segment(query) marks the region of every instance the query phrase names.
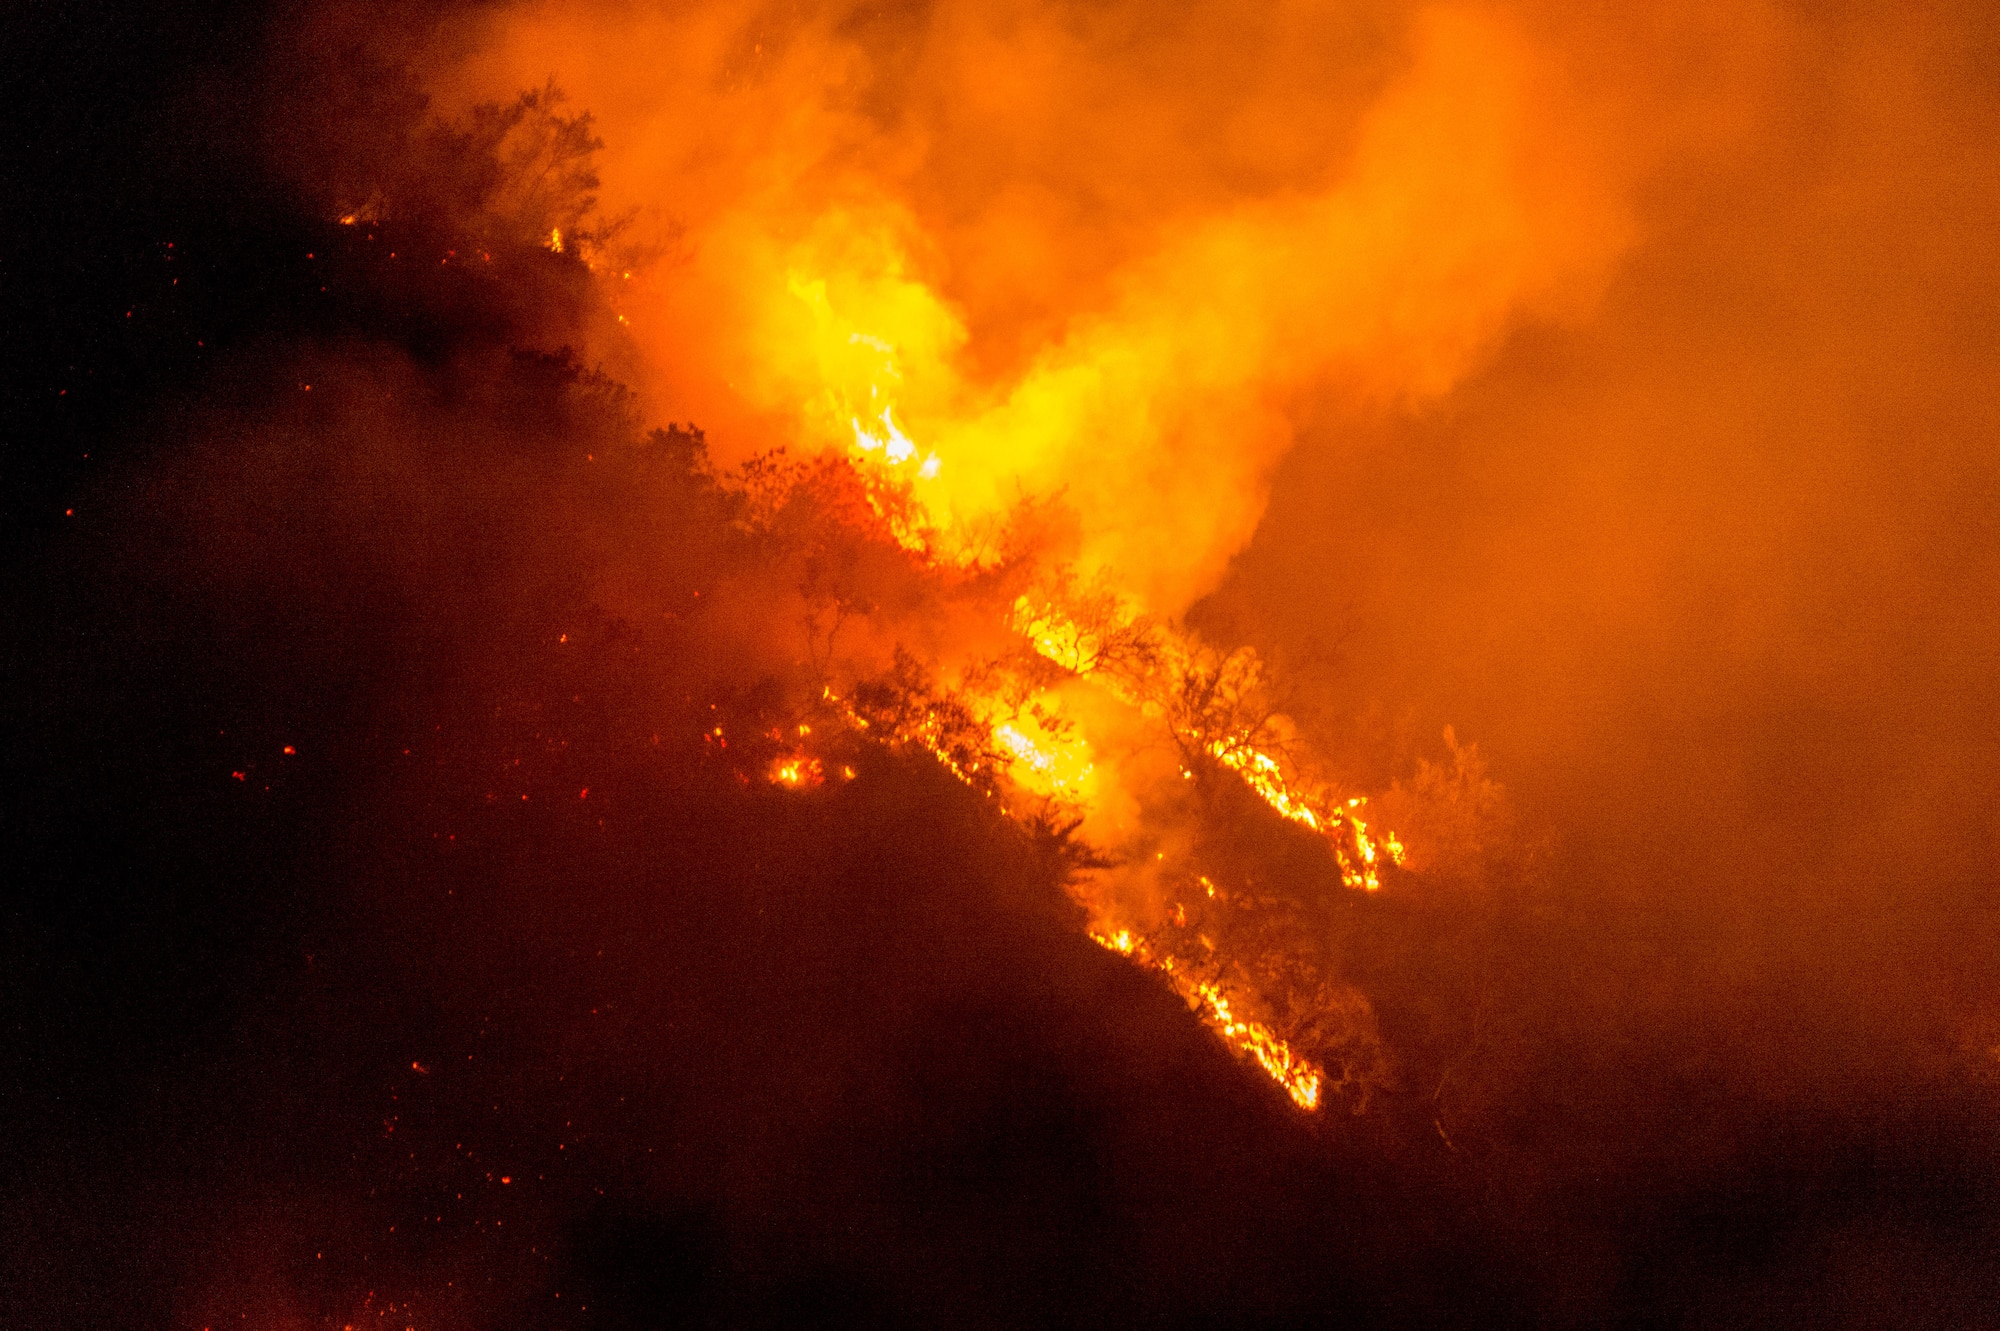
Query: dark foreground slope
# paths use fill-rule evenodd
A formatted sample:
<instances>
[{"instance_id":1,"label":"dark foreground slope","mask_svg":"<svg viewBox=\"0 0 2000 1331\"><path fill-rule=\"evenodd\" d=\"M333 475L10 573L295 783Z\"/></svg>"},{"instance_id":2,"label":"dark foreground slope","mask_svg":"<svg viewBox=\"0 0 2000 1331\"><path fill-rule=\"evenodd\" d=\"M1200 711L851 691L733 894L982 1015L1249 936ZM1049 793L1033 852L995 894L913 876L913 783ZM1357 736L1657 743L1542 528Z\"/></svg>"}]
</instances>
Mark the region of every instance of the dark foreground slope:
<instances>
[{"instance_id":1,"label":"dark foreground slope","mask_svg":"<svg viewBox=\"0 0 2000 1331\"><path fill-rule=\"evenodd\" d=\"M756 748L790 626L732 619L730 585L758 577L757 558L681 437L630 438L615 394L542 357L476 348L426 370L388 347L250 354L204 405L160 417L158 446L85 526L41 552L12 611L9 878L28 887L8 918L9 1283L21 1325L347 1323L380 1313L420 1326L770 1324L858 1317L880 1324L1180 1323L1441 1316L1502 1308L1495 1268L1472 1253L1465 1196L1364 1121L1308 1119L1200 1029L1170 994L1085 938L1061 886L1062 860L927 761L859 750L854 779L799 793L770 786Z\"/></svg>"}]
</instances>

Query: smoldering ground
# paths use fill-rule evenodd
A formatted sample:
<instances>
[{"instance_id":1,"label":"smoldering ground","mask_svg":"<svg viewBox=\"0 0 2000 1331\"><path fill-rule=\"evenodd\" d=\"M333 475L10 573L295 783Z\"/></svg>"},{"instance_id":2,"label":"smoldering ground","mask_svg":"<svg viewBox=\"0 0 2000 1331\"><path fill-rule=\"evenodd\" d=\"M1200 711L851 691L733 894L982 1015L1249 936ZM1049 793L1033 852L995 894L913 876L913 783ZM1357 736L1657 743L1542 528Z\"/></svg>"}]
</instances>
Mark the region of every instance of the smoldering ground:
<instances>
[{"instance_id":1,"label":"smoldering ground","mask_svg":"<svg viewBox=\"0 0 2000 1331\"><path fill-rule=\"evenodd\" d=\"M89 234L128 262L74 291L107 304L170 236L220 281L167 324L224 352L190 363L164 333L124 361L144 388L72 437L105 464L88 484L51 462L40 476L82 520L28 515L9 656L10 914L8 1284L21 1323L643 1324L870 1321L1978 1323L1992 1302L1990 879L1990 369L1979 321L1991 214L1977 137L1988 39L1963 15L1909 28L1867 17L1776 14L1751 129L1638 195L1636 245L1582 323L1514 332L1489 366L1418 415L1338 397L1277 474L1273 511L1196 621L1263 646L1301 680L1300 718L1373 783L1405 777L1451 722L1515 800L1520 873L1356 906L1345 956L1403 1076L1366 1114L1302 1118L1143 975L1080 937L1049 854L922 761L863 755L856 781L795 798L702 740L718 712L741 743L757 744L805 647L788 574L739 534L686 448L575 355L603 326L585 274L523 234L466 236L464 207L346 229L239 156L194 157L262 202L209 221L164 172ZM195 324L247 308L222 340Z\"/></svg>"}]
</instances>

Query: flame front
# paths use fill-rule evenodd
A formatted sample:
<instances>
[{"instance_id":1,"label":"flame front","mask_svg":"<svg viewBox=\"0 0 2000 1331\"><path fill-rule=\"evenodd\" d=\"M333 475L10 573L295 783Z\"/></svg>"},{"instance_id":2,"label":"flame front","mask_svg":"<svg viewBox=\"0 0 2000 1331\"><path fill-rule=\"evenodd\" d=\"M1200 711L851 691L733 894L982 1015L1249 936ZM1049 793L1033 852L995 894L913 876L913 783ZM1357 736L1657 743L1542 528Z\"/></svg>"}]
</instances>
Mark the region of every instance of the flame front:
<instances>
[{"instance_id":1,"label":"flame front","mask_svg":"<svg viewBox=\"0 0 2000 1331\"><path fill-rule=\"evenodd\" d=\"M1406 846L1270 704L1255 653L1215 651L1174 619L1213 588L1260 523L1271 475L1302 427L1336 433L1347 419L1310 404L1335 401L1371 416L1446 393L1519 321L1584 313L1632 238L1622 172L1566 126L1591 123L1592 93L1526 29L1487 7L1441 4L1399 30L1395 60L1340 42L1301 11L1266 16L1230 70L1205 63L1177 24L1094 30L1053 13L882 15L843 4L796 14L777 27L705 0L663 11L527 0L485 27L441 82L441 104L472 106L556 78L599 119L605 150L589 189L627 234L572 211L535 224L546 249L596 269L618 314L603 359L629 367L652 411L702 421L729 465L784 449L845 459L869 522L933 580L932 603L983 589L1014 604L945 625L913 601L882 609L865 592L841 599L832 616L872 615L871 643L837 650L822 627L809 666L840 731L922 751L1021 821L1075 829L1107 869L1077 886L1093 915L1161 936L1161 875L1215 876L1155 825L1163 767L1193 797L1234 779L1284 823L1320 839L1343 887L1369 895L1391 887ZM1267 999L1263 944L1220 938L1217 950L1251 949L1238 971L1186 992L1202 1019L1305 1103L1323 1104L1337 1078L1302 1081L1296 1005ZM776 786L810 792L842 758L812 737L769 753ZM919 657L928 682L879 705L860 696L902 647ZM1089 132L1118 89L1114 133ZM1358 91L1335 107L1322 94L1339 80ZM1228 910L1234 887L1199 898Z\"/></svg>"},{"instance_id":2,"label":"flame front","mask_svg":"<svg viewBox=\"0 0 2000 1331\"><path fill-rule=\"evenodd\" d=\"M1132 859L1101 812L1106 780L1120 777L1109 732L1119 726L1146 729L1177 746L1187 762L1211 761L1216 772L1237 778L1277 816L1322 838L1347 889L1380 890L1384 866L1402 862L1401 840L1372 833L1359 815L1366 798L1336 799L1281 758L1252 742L1262 730L1239 713L1258 676L1254 659L1242 653L1220 661L1181 630L1134 615L1113 598L1079 593L1072 587L1016 602L1010 622L1022 647L1010 664L990 663L947 695L896 693L877 703L824 687L819 700L839 734L928 752L947 772L996 800L1003 812L1019 820L1058 818L1086 829L1099 828L1114 859ZM1268 1006L1248 976L1273 969L1274 956L1233 955L1190 921L1187 908L1176 901L1153 933L1122 924L1094 926L1089 936L1159 976L1222 1041L1273 1080L1303 1111L1320 1108L1328 1085L1326 1073L1274 1019L1249 1015ZM822 783L824 762L792 747L773 760L769 779L788 790ZM1209 877L1193 875L1211 920L1230 906ZM1099 919L1122 910L1087 883L1078 884L1087 908ZM796 728L801 741L815 732L803 722ZM1080 608L1074 614L1057 603L1066 598ZM1093 698L1095 706L1077 706L1072 697ZM1154 868L1165 867L1166 852L1156 853ZM773 730L774 743L792 738Z\"/></svg>"},{"instance_id":3,"label":"flame front","mask_svg":"<svg viewBox=\"0 0 2000 1331\"><path fill-rule=\"evenodd\" d=\"M1288 1044L1267 1026L1237 1017L1232 1000L1217 982L1191 979L1179 973L1170 957L1155 957L1146 940L1123 928L1107 935L1093 931L1090 936L1101 945L1158 972L1188 1003L1190 1008L1232 1048L1256 1063L1303 1110L1311 1111L1319 1107L1324 1077L1320 1068L1294 1053Z\"/></svg>"}]
</instances>

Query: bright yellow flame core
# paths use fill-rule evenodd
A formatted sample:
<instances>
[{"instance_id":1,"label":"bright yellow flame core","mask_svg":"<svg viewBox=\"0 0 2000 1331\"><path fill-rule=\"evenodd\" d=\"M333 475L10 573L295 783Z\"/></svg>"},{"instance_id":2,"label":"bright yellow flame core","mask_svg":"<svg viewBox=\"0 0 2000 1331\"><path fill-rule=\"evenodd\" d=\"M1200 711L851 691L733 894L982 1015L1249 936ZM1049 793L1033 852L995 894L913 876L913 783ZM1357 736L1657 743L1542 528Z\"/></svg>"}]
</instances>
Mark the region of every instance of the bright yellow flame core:
<instances>
[{"instance_id":1,"label":"bright yellow flame core","mask_svg":"<svg viewBox=\"0 0 2000 1331\"><path fill-rule=\"evenodd\" d=\"M994 726L994 738L1016 759L1009 773L1017 783L1039 795L1086 800L1091 793L1090 779L1095 770L1087 745L1074 730L1069 735L1053 735L1043 728L1031 712Z\"/></svg>"},{"instance_id":2,"label":"bright yellow flame core","mask_svg":"<svg viewBox=\"0 0 2000 1331\"><path fill-rule=\"evenodd\" d=\"M884 321L902 325L904 342L913 338L933 356L963 338L954 320L927 288L894 275L850 296L853 301L869 305L876 321L867 328L844 316L836 307L827 280L795 269L787 274L787 289L809 316L809 336L821 389L805 410L809 429L827 443L839 442L856 460L878 465L903 483L936 481L943 467L937 452L921 450L898 419L899 401L908 390L898 341L878 331ZM934 492L923 507L927 527L943 526Z\"/></svg>"},{"instance_id":3,"label":"bright yellow flame core","mask_svg":"<svg viewBox=\"0 0 2000 1331\"><path fill-rule=\"evenodd\" d=\"M769 778L772 783L787 789L797 790L819 785L825 780L821 759L803 754L791 754L782 756L772 762L769 772Z\"/></svg>"}]
</instances>

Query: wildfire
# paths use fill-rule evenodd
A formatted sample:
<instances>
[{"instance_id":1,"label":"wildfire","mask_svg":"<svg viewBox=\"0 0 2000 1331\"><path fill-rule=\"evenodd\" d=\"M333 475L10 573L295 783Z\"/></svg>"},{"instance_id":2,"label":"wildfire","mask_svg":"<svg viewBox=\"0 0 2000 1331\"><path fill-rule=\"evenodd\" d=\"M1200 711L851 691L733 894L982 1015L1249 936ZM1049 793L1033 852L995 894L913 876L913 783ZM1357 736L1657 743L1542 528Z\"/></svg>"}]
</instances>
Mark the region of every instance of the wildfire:
<instances>
[{"instance_id":1,"label":"wildfire","mask_svg":"<svg viewBox=\"0 0 2000 1331\"><path fill-rule=\"evenodd\" d=\"M1406 846L1303 742L1262 689L1254 652L1217 653L1168 617L1209 590L1259 526L1272 475L1322 391L1377 408L1437 400L1523 320L1581 316L1636 237L1621 173L1604 171L1595 139L1547 130L1592 119L1595 94L1542 48L1538 29L1484 6L1425 7L1395 59L1302 35L1290 20L1247 25L1245 63L1210 60L1209 25L1152 25L1132 40L1080 42L1060 14L999 46L986 22L903 25L808 11L746 72L737 11L701 6L644 24L592 5L513 5L441 80L441 92L474 106L553 72L603 122L548 112L519 143L534 168L534 240L616 283L618 355L658 381L640 386L731 432L737 457L781 445L839 459L862 480L860 514L938 583L872 620L868 650L817 648L810 670L849 698L828 710L852 741L920 749L1017 818L1079 830L1117 910L1093 913L1159 929L1151 811L1200 803L1154 779L1176 770L1203 794L1235 780L1282 821L1323 840L1343 894L1393 891ZM1326 962L1313 936L1214 929L1244 955L1228 986L1194 1003L1207 1022L1282 1078L1294 1048L1333 1066L1280 978ZM997 599L1022 591L1011 623L917 622L955 576ZM772 760L771 781L801 789L849 756L815 733ZM922 654L923 689L900 680L884 699L859 694L898 646ZM1107 125L1179 125L1185 132L1135 136L1068 123L1125 99ZM1011 522L1037 503L1062 512L1004 554ZM1283 888L1298 907L1322 908L1317 879ZM1230 893L1188 894L1196 909L1228 913ZM1352 106L1322 90L1375 86ZM865 587L838 608L884 604ZM1190 855L1175 873L1218 869ZM1130 604L1089 589L1114 582Z\"/></svg>"},{"instance_id":2,"label":"wildfire","mask_svg":"<svg viewBox=\"0 0 2000 1331\"><path fill-rule=\"evenodd\" d=\"M1394 833L1384 833L1378 842L1358 812L1367 803L1365 795L1328 806L1288 784L1281 764L1270 755L1255 749L1231 746L1224 740L1211 741L1207 751L1224 766L1235 772L1263 801L1284 818L1327 836L1341 867L1343 881L1348 887L1372 892L1381 889L1379 862L1385 853L1390 863L1401 866L1405 859L1404 847Z\"/></svg>"},{"instance_id":3,"label":"wildfire","mask_svg":"<svg viewBox=\"0 0 2000 1331\"><path fill-rule=\"evenodd\" d=\"M955 663L956 677L899 681L877 698L858 679L821 693L832 732L887 746L919 749L1017 821L1082 831L1098 864L1133 864L1137 847L1120 843L1139 800L1128 781L1131 753L1147 744L1179 750L1183 776L1226 772L1280 818L1323 839L1344 888L1373 894L1405 857L1401 839L1368 826L1365 797L1343 793L1316 771L1262 688L1261 664L1248 648L1224 655L1105 586L1102 567L1086 576L1065 565L1038 569L999 626L1015 645L996 659ZM979 400L955 374L953 354L966 335L955 314L931 287L910 277L896 247L850 217L823 218L772 277L784 296L766 292L763 396L779 405L790 392L802 441L840 459L853 493L916 566L944 583L993 573L990 519L1026 493L1015 465L1048 453L1051 439L1074 440L1094 401L1090 373L1040 373L1004 404ZM1262 990L1299 969L1269 938L1211 928L1226 946L1252 949L1232 971L1218 959L1211 973L1128 928L1094 937L1165 978L1205 1025L1275 1079L1304 1110L1320 1106L1327 1083L1320 1067L1297 1050L1299 1032L1242 1014L1297 1012L1300 1004ZM818 787L845 755L802 725L768 767L768 781L788 791ZM1147 908L1095 899L1107 880L1079 880L1076 891L1098 919ZM1231 907L1203 877L1206 900L1226 916ZM1168 921L1184 931L1186 914L1177 906ZM547 247L559 251L567 238L551 232Z\"/></svg>"},{"instance_id":4,"label":"wildfire","mask_svg":"<svg viewBox=\"0 0 2000 1331\"><path fill-rule=\"evenodd\" d=\"M1322 1073L1310 1063L1294 1056L1286 1042L1258 1023L1245 1021L1233 1015L1230 1002L1214 984L1202 983L1193 987L1210 1022L1232 1045L1253 1057L1273 1080L1277 1081L1300 1108L1310 1110L1317 1108L1321 1092Z\"/></svg>"},{"instance_id":5,"label":"wildfire","mask_svg":"<svg viewBox=\"0 0 2000 1331\"><path fill-rule=\"evenodd\" d=\"M782 756L772 762L769 774L771 782L784 788L796 790L820 786L825 780L824 766L819 758L801 755Z\"/></svg>"},{"instance_id":6,"label":"wildfire","mask_svg":"<svg viewBox=\"0 0 2000 1331\"><path fill-rule=\"evenodd\" d=\"M1197 1015L1233 1049L1252 1060L1279 1085L1299 1108L1310 1111L1318 1108L1325 1079L1320 1068L1292 1051L1288 1043L1265 1025L1238 1017L1233 1000L1216 981L1191 979L1177 968L1171 955L1156 955L1146 941L1127 928L1107 934L1091 932L1092 940L1161 974Z\"/></svg>"},{"instance_id":7,"label":"wildfire","mask_svg":"<svg viewBox=\"0 0 2000 1331\"><path fill-rule=\"evenodd\" d=\"M1011 774L1018 783L1043 795L1062 797L1080 797L1087 794L1087 782L1095 770L1086 745L1073 731L1070 735L1052 734L1040 725L1032 713L994 726L993 736L1014 760Z\"/></svg>"},{"instance_id":8,"label":"wildfire","mask_svg":"<svg viewBox=\"0 0 2000 1331\"><path fill-rule=\"evenodd\" d=\"M1245 735L1239 702L1254 684L1255 662L1238 670L1234 682L1227 677L1237 657L1214 668L1212 679L1199 678L1205 669L1191 644L1160 626L1144 624L1117 603L1097 606L1098 624L1086 627L1050 600L1037 603L1025 595L1015 603L1015 626L1039 655L1074 676L1103 676L1122 699L1141 709L1163 697L1190 698L1204 691L1225 695L1219 708L1214 699L1185 709L1175 724L1183 742L1238 776L1250 790L1281 817L1327 837L1348 887L1371 892L1381 889L1380 860L1400 866L1406 857L1402 843L1393 833L1374 836L1360 815L1366 796L1337 799L1288 774L1286 764Z\"/></svg>"},{"instance_id":9,"label":"wildfire","mask_svg":"<svg viewBox=\"0 0 2000 1331\"><path fill-rule=\"evenodd\" d=\"M853 457L884 466L892 477L902 480L935 481L943 468L937 452L921 450L897 419L898 398L906 382L897 343L868 329L855 326L836 311L826 280L794 271L787 276L787 289L811 314L821 373L826 385L809 419L815 414L834 438L843 435Z\"/></svg>"},{"instance_id":10,"label":"wildfire","mask_svg":"<svg viewBox=\"0 0 2000 1331\"><path fill-rule=\"evenodd\" d=\"M771 761L767 778L782 789L799 790L823 784L829 762L847 775L839 746L859 741L922 750L960 781L995 799L1002 813L1017 820L1082 828L1090 836L1108 789L1127 801L1118 764L1136 732L1178 746L1184 777L1203 763L1236 779L1279 817L1322 838L1346 889L1379 892L1387 870L1405 859L1401 839L1367 825L1365 796L1341 797L1293 756L1283 723L1262 702L1261 666L1247 649L1222 658L1178 627L1139 615L1118 598L1059 580L1041 594L1017 598L1007 625L1019 645L1014 653L970 670L952 687L918 673L891 683L821 689L823 725L800 722L767 735L786 749ZM1237 902L1205 875L1159 851L1146 868L1200 887L1204 916L1191 927L1187 907L1176 901L1153 929L1092 931L1097 942L1157 974L1220 1039L1271 1077L1302 1110L1318 1109L1329 1085L1322 1065L1300 1048L1300 1039L1320 1040L1311 1016L1289 1026L1283 1014L1309 1009L1316 990L1291 991L1280 977L1313 970L1268 933L1231 931ZM1086 876L1076 889L1094 916L1129 915L1135 905L1113 905ZM856 425L855 447L893 463L913 457ZM915 551L922 566L941 576L963 568L921 546ZM1111 840L1091 852L1115 868L1123 855L1108 823ZM893 483L880 465L854 473L870 488ZM892 430L897 417L886 403L878 417ZM1095 701L1072 707L1070 695Z\"/></svg>"}]
</instances>

